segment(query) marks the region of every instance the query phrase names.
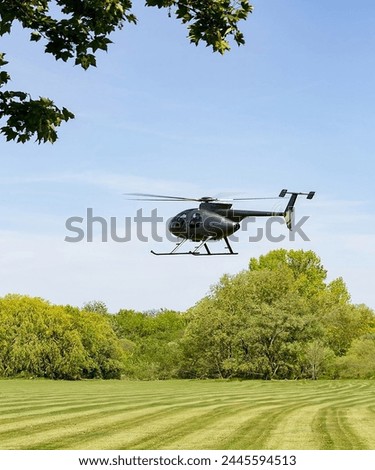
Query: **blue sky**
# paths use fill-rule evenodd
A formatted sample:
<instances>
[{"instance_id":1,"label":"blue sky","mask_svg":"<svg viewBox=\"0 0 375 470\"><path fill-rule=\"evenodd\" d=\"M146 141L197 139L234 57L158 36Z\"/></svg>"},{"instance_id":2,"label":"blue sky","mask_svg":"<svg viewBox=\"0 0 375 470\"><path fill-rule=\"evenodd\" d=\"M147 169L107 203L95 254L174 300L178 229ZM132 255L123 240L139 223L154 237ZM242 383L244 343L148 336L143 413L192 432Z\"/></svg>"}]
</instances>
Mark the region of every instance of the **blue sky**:
<instances>
[{"instance_id":1,"label":"blue sky","mask_svg":"<svg viewBox=\"0 0 375 470\"><path fill-rule=\"evenodd\" d=\"M249 258L277 248L312 249L320 256L330 279L343 276L355 303L365 303L374 308L375 247L374 211L375 87L375 4L369 1L353 2L332 0L319 5L306 0L283 1L254 2L254 13L242 26L247 44L221 57L202 45L196 48L186 40L186 29L164 11L136 6L139 22L115 33L109 52L98 55L98 68L86 71L43 54L43 44L28 43L28 33L16 27L11 35L3 38L0 49L6 51L13 89L27 90L34 96L48 96L75 113L76 119L61 127L56 145L16 144L0 140L0 207L2 215L0 225L0 295L12 292L41 296L54 302L78 305L93 299L105 301L112 312L122 308L148 309L161 307L186 309L202 297L223 273L235 273L247 267ZM311 242L295 241L249 243L248 237L256 230L251 226L235 245L239 256L210 258L177 257L173 258L152 257L149 249L168 249L170 244L152 242L102 243L98 235L92 243L65 243L67 217L85 216L88 206L102 218L117 217L120 225L125 217L134 217L140 204L124 200L123 192L146 192L196 197L237 192L252 196L274 196L283 188L299 191L316 190L316 199L298 201L297 216L311 216L303 227ZM165 218L193 205L172 203L157 208ZM251 203L240 206L256 209L260 206ZM146 215L156 206L144 205ZM288 235L285 226L278 231Z\"/></svg>"}]
</instances>

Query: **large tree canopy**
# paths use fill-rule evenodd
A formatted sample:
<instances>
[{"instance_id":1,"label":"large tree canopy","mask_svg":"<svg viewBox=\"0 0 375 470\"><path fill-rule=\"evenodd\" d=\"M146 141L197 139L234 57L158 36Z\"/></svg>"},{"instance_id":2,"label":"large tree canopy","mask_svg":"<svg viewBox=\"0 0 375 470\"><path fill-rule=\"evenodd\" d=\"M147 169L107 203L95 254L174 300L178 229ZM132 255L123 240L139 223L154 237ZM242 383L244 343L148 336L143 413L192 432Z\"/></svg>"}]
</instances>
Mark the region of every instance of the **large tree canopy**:
<instances>
[{"instance_id":1,"label":"large tree canopy","mask_svg":"<svg viewBox=\"0 0 375 470\"><path fill-rule=\"evenodd\" d=\"M51 54L57 59L67 61L72 58L75 64L87 69L96 65L95 53L99 50L106 50L111 42L109 36L114 30L122 28L125 23L136 23L136 17L131 11L133 3L129 0L3 0L0 4L0 36L11 32L13 23L18 22L25 28L30 30L30 41L45 40L45 53ZM167 8L169 16L174 16L187 26L189 40L196 45L202 41L214 51L222 54L230 49L229 40L231 36L238 45L244 44L244 37L238 26L239 21L247 18L253 7L246 0L146 0L145 5L150 7ZM8 63L5 59L5 54L0 52L0 119L5 118L7 123L0 128L0 132L10 141L25 142L35 137L38 142L53 142L57 139L56 126L75 117L67 108L58 108L50 98L32 99L27 92L6 90L10 77L3 68Z\"/></svg>"},{"instance_id":2,"label":"large tree canopy","mask_svg":"<svg viewBox=\"0 0 375 470\"><path fill-rule=\"evenodd\" d=\"M188 322L182 342L183 354L181 373L184 377L198 377L227 378L231 377L272 379L318 378L322 374L333 377L341 374L340 370L329 370L334 362L340 365L343 375L352 376L353 367L359 364L366 345L374 341L375 316L373 312L364 305L354 305L350 303L350 296L341 277L326 284L326 272L318 256L311 251L280 249L250 260L249 269L232 276L225 275L211 290L210 294L197 303L187 314ZM370 366L374 349L372 345L366 358L366 370L357 372L358 376L368 376L375 371ZM347 360L342 359L349 350L351 357Z\"/></svg>"},{"instance_id":3,"label":"large tree canopy","mask_svg":"<svg viewBox=\"0 0 375 470\"><path fill-rule=\"evenodd\" d=\"M0 377L27 376L74 380L85 378L120 378L125 353L111 326L109 318L101 313L83 310L69 306L62 306L52 305L43 299L11 294L0 299Z\"/></svg>"}]
</instances>

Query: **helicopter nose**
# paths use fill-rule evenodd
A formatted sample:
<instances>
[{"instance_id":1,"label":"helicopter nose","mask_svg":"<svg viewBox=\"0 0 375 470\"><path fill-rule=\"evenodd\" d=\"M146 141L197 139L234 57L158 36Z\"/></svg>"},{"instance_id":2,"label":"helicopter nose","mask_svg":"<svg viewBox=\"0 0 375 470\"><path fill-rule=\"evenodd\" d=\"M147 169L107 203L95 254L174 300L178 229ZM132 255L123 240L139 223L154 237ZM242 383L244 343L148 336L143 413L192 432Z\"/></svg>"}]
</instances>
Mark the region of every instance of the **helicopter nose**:
<instances>
[{"instance_id":1,"label":"helicopter nose","mask_svg":"<svg viewBox=\"0 0 375 470\"><path fill-rule=\"evenodd\" d=\"M174 217L170 222L168 228L169 230L172 234L177 236L185 232L186 228L184 221L180 218Z\"/></svg>"},{"instance_id":2,"label":"helicopter nose","mask_svg":"<svg viewBox=\"0 0 375 470\"><path fill-rule=\"evenodd\" d=\"M181 228L181 224L176 219L172 219L169 224L169 230L173 233L175 231L180 229Z\"/></svg>"}]
</instances>

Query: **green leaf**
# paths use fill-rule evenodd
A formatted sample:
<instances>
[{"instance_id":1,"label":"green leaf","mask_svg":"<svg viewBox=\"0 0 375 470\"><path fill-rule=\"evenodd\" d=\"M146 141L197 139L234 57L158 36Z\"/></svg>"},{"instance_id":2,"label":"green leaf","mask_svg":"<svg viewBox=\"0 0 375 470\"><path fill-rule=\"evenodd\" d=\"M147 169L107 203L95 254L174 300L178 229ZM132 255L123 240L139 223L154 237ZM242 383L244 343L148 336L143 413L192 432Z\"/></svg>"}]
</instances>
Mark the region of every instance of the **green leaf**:
<instances>
[{"instance_id":1,"label":"green leaf","mask_svg":"<svg viewBox=\"0 0 375 470\"><path fill-rule=\"evenodd\" d=\"M38 42L41 38L42 37L40 33L35 31L30 34L30 40L33 41Z\"/></svg>"},{"instance_id":2,"label":"green leaf","mask_svg":"<svg viewBox=\"0 0 375 470\"><path fill-rule=\"evenodd\" d=\"M0 74L0 87L4 84L6 84L10 79L10 75L5 71L1 71Z\"/></svg>"}]
</instances>

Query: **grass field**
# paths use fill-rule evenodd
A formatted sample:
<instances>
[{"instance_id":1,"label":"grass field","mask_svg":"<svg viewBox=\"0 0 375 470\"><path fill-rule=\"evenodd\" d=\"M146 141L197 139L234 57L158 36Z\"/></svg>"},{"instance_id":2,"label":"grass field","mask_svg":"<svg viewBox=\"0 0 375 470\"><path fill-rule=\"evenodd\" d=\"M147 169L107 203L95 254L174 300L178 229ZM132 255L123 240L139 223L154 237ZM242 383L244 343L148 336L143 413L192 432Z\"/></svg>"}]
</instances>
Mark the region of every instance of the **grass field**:
<instances>
[{"instance_id":1,"label":"grass field","mask_svg":"<svg viewBox=\"0 0 375 470\"><path fill-rule=\"evenodd\" d=\"M375 449L375 381L260 382L180 381L137 382L121 381L94 381L68 382L36 380L1 380L0 385L0 449Z\"/></svg>"}]
</instances>

